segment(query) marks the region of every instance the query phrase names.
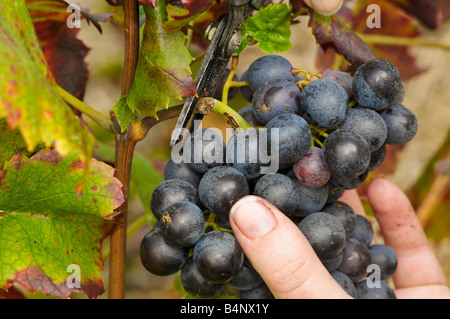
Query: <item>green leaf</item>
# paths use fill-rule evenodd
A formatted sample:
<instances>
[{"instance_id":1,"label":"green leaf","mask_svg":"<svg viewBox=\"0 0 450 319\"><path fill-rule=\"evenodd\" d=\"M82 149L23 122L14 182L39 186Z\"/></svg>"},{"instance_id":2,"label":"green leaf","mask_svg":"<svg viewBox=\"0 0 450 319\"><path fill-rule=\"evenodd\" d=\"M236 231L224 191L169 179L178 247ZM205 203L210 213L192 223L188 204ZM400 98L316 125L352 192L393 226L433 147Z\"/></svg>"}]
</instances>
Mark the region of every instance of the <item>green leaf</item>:
<instances>
[{"instance_id":1,"label":"green leaf","mask_svg":"<svg viewBox=\"0 0 450 319\"><path fill-rule=\"evenodd\" d=\"M135 119L137 115L136 112L132 111L129 107L127 103L127 97L123 96L116 102L113 108L114 113L117 119L117 120L122 132L123 132L128 129L129 125L134 122Z\"/></svg>"},{"instance_id":2,"label":"green leaf","mask_svg":"<svg viewBox=\"0 0 450 319\"><path fill-rule=\"evenodd\" d=\"M54 146L61 154L65 155L76 149L87 162L91 157L95 140L79 119L57 93L55 89L56 85L40 47L38 40L35 34L32 21L23 0L16 1L0 1L0 8L0 57L0 118L6 118L8 123L12 130L19 129L27 145L28 151L33 151L38 144L42 141L47 147Z\"/></svg>"},{"instance_id":3,"label":"green leaf","mask_svg":"<svg viewBox=\"0 0 450 319\"><path fill-rule=\"evenodd\" d=\"M28 153L26 144L22 137L22 136L19 130L11 130L5 119L1 119L0 122L0 167L3 167L4 163L8 160L14 155L18 152L22 152L24 154Z\"/></svg>"},{"instance_id":4,"label":"green leaf","mask_svg":"<svg viewBox=\"0 0 450 319\"><path fill-rule=\"evenodd\" d=\"M193 59L189 52L185 47L185 41L186 37L182 31L170 31L162 27L167 20L167 13L165 7L165 1L159 1L156 9L150 6L143 4L144 9L146 16L146 23L144 28L142 44L134 81L126 99L127 105L132 112L148 116L155 117L157 110L167 108L169 104L169 99L180 100L184 97L196 94L195 84L191 76L190 64ZM125 114L128 118L122 119L118 117L119 123L126 123L129 119L129 111ZM121 125L122 131L128 128Z\"/></svg>"},{"instance_id":5,"label":"green leaf","mask_svg":"<svg viewBox=\"0 0 450 319\"><path fill-rule=\"evenodd\" d=\"M19 153L6 163L4 168L0 173L0 206L2 210L0 217L0 288L8 289L15 281L31 291L36 291L62 298L69 297L71 292L83 292L92 299L104 292L101 271L103 267L102 243L111 231L112 223L108 220L114 216L114 210L122 204L124 200L120 182L113 175L115 170L106 164L93 159L90 163L90 170L86 175L85 166L78 154L74 152L63 158L54 150L42 150L32 157L28 158ZM80 271L79 276L80 287L69 287L66 281L73 272L70 265L77 265ZM86 186L81 196L77 191L77 186L83 179Z\"/></svg>"},{"instance_id":6,"label":"green leaf","mask_svg":"<svg viewBox=\"0 0 450 319\"><path fill-rule=\"evenodd\" d=\"M271 4L261 9L255 16L248 18L245 24L245 29L247 34L259 42L258 45L261 50L269 54L275 52L280 53L288 51L292 46L290 39L291 32L290 27L291 8L286 4Z\"/></svg>"}]
</instances>

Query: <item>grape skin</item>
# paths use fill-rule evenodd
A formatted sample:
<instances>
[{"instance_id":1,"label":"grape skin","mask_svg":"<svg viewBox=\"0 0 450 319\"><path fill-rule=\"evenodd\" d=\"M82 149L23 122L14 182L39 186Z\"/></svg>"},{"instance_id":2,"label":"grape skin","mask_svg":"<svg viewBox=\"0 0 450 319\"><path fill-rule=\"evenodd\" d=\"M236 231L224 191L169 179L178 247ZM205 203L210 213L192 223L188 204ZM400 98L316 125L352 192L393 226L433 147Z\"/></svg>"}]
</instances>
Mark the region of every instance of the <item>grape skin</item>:
<instances>
[{"instance_id":1,"label":"grape skin","mask_svg":"<svg viewBox=\"0 0 450 319\"><path fill-rule=\"evenodd\" d=\"M393 145L402 145L407 143L413 139L417 133L418 127L418 122L416 117L414 113L402 105L396 105L388 108L384 110L380 113L386 124L387 130L387 135L386 144Z\"/></svg>"},{"instance_id":2,"label":"grape skin","mask_svg":"<svg viewBox=\"0 0 450 319\"><path fill-rule=\"evenodd\" d=\"M181 282L184 289L190 294L195 297L205 298L209 298L215 296L221 292L224 287L224 284L216 284L204 279L198 270L191 256L181 270L180 275Z\"/></svg>"},{"instance_id":3,"label":"grape skin","mask_svg":"<svg viewBox=\"0 0 450 319\"><path fill-rule=\"evenodd\" d=\"M266 55L255 60L249 67L247 73L247 80L251 89L255 92L260 86L264 85L264 83L279 79L288 80L294 82L294 77L291 72L292 66L290 62L286 58L276 55Z\"/></svg>"},{"instance_id":4,"label":"grape skin","mask_svg":"<svg viewBox=\"0 0 450 319\"><path fill-rule=\"evenodd\" d=\"M310 147L304 157L295 163L293 167L294 173L300 182L309 187L318 187L322 186L328 182L330 178L331 174L328 169L323 160L322 154L322 150L317 147Z\"/></svg>"}]
</instances>

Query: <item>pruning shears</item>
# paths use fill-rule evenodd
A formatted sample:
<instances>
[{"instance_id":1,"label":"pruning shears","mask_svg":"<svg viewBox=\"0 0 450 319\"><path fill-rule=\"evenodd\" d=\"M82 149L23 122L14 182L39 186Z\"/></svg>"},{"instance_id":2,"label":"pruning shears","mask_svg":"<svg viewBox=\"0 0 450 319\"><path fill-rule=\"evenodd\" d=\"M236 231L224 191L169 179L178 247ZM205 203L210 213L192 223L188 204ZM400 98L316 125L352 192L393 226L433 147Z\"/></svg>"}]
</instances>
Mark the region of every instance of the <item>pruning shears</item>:
<instances>
[{"instance_id":1,"label":"pruning shears","mask_svg":"<svg viewBox=\"0 0 450 319\"><path fill-rule=\"evenodd\" d=\"M240 45L241 41L241 33L244 22L247 16L254 10L260 9L265 0L228 0L228 13L220 20L209 25L205 33L205 37L210 43L198 73L195 80L197 92L197 96L191 96L186 99L172 135L170 145L171 149L181 138L185 128L187 128L189 121L193 118L189 129L191 133L195 128L196 121L202 119L203 115L198 113L194 114L195 106L200 98L213 95L221 77L225 71L231 57Z\"/></svg>"}]
</instances>

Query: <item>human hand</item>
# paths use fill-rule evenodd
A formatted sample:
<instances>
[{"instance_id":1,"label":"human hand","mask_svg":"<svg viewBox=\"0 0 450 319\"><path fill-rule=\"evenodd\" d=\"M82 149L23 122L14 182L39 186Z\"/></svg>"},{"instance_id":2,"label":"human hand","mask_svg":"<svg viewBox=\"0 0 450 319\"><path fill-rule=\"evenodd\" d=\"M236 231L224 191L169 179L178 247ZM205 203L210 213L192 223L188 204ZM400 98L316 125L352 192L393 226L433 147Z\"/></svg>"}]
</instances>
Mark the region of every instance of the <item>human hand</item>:
<instances>
[{"instance_id":1,"label":"human hand","mask_svg":"<svg viewBox=\"0 0 450 319\"><path fill-rule=\"evenodd\" d=\"M313 9L319 13L323 15L331 15L336 13L342 7L343 1L344 0L304 0L305 4L306 4Z\"/></svg>"},{"instance_id":2,"label":"human hand","mask_svg":"<svg viewBox=\"0 0 450 319\"><path fill-rule=\"evenodd\" d=\"M233 207L230 213L230 223L236 237L248 259L261 276L275 297L285 299L302 299L306 298L319 299L339 299L350 298L331 276L325 268L300 230L290 219L268 202L256 196L247 196L238 201ZM424 299L450 298L450 291L446 284L446 278L406 195L394 184L383 178L375 178L370 182L367 192L368 199L380 227L386 245L390 246L396 252L398 259L398 266L393 278L396 288L395 293L397 298ZM363 215L364 211L356 191L352 190L345 193L341 199L350 205L357 214Z\"/></svg>"}]
</instances>

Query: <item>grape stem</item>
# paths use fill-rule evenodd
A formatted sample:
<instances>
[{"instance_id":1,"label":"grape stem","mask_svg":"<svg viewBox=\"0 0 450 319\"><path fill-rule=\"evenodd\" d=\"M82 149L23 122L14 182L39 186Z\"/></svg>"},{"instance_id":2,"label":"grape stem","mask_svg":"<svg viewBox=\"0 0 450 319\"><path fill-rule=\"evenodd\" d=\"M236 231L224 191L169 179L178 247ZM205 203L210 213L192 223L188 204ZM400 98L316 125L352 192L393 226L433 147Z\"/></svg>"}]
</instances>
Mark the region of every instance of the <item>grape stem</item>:
<instances>
[{"instance_id":1,"label":"grape stem","mask_svg":"<svg viewBox=\"0 0 450 319\"><path fill-rule=\"evenodd\" d=\"M200 99L197 105L197 111L203 115L207 115L213 112L220 114L226 117L230 124L235 128L240 128L244 130L248 129L253 128L240 114L230 107L222 102L216 99L208 97Z\"/></svg>"},{"instance_id":2,"label":"grape stem","mask_svg":"<svg viewBox=\"0 0 450 319\"><path fill-rule=\"evenodd\" d=\"M223 88L222 97L222 101L224 104L228 104L228 100L229 90L234 77L236 73L239 58L238 54L237 56L232 56L231 63L231 69Z\"/></svg>"}]
</instances>

